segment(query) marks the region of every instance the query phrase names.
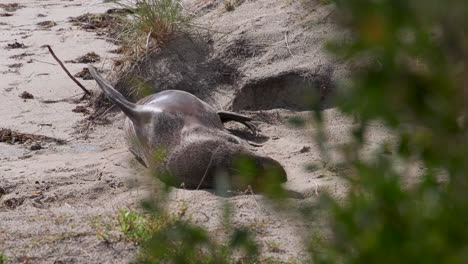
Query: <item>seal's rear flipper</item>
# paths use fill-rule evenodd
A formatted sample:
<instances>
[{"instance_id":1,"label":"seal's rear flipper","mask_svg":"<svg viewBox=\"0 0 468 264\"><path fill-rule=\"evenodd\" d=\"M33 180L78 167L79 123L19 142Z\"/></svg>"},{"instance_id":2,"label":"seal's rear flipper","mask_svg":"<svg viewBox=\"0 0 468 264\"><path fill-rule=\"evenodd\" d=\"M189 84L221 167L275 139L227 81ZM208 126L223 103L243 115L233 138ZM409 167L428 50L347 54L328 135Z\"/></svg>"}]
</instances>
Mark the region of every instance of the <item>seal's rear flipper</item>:
<instances>
[{"instance_id":1,"label":"seal's rear flipper","mask_svg":"<svg viewBox=\"0 0 468 264\"><path fill-rule=\"evenodd\" d=\"M140 105L137 105L129 101L119 92L109 84L107 80L106 80L99 74L94 66L88 64L88 68L91 74L108 98L116 104L132 121L140 119L145 112Z\"/></svg>"},{"instance_id":2,"label":"seal's rear flipper","mask_svg":"<svg viewBox=\"0 0 468 264\"><path fill-rule=\"evenodd\" d=\"M251 130L253 134L256 134L256 127L250 122L253 119L249 117L244 115L232 112L226 111L220 111L216 113L219 115L219 116L222 122L223 123L227 122L232 121L238 122L244 125Z\"/></svg>"}]
</instances>

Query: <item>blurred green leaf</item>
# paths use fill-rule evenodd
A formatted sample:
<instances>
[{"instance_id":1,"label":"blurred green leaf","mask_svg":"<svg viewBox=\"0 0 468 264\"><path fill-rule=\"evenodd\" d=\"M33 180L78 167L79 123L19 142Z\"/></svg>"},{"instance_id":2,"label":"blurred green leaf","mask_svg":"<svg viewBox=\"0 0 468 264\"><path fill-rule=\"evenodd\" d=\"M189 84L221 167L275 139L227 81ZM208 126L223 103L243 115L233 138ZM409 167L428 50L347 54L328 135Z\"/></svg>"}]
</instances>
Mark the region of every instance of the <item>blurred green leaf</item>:
<instances>
[{"instance_id":1,"label":"blurred green leaf","mask_svg":"<svg viewBox=\"0 0 468 264\"><path fill-rule=\"evenodd\" d=\"M346 42L328 44L328 49L335 54L353 61L356 66L350 81L338 91L338 106L346 113L360 117L353 133L355 140L347 150L358 149L365 144L368 122L379 122L389 126L394 136L395 148L386 142L370 159L355 155L345 155L354 167L350 190L343 203L335 201L333 197L325 197L321 205L330 211L329 226L332 236L310 246L315 263L468 263L468 195L466 191L468 184L468 135L466 127L458 121L468 110L467 101L468 21L466 0L452 0L447 2L414 0L337 0L337 10L341 18L342 26L350 31L353 36ZM410 173L410 168L418 166L425 169Z\"/></svg>"}]
</instances>

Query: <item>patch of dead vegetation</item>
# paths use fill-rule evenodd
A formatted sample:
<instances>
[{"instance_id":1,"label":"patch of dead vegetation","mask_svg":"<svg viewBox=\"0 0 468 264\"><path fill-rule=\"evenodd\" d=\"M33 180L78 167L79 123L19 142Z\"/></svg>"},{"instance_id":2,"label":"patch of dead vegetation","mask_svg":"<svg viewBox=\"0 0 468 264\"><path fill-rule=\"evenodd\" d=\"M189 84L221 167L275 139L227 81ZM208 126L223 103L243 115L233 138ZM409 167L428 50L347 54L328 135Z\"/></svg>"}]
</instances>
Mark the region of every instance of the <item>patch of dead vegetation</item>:
<instances>
[{"instance_id":1,"label":"patch of dead vegetation","mask_svg":"<svg viewBox=\"0 0 468 264\"><path fill-rule=\"evenodd\" d=\"M86 115L90 114L90 111L86 108L88 107L81 105L79 105L75 107L72 111L72 112L79 113L84 113L82 114Z\"/></svg>"},{"instance_id":2,"label":"patch of dead vegetation","mask_svg":"<svg viewBox=\"0 0 468 264\"><path fill-rule=\"evenodd\" d=\"M60 144L65 144L66 142L65 140L48 137L49 136L31 134L14 131L10 129L0 128L0 142L2 142L10 144L24 144L30 142L54 142Z\"/></svg>"},{"instance_id":3,"label":"patch of dead vegetation","mask_svg":"<svg viewBox=\"0 0 468 264\"><path fill-rule=\"evenodd\" d=\"M77 59L65 61L67 63L91 63L100 62L101 59L99 55L94 52L90 52L86 54L77 58Z\"/></svg>"},{"instance_id":4,"label":"patch of dead vegetation","mask_svg":"<svg viewBox=\"0 0 468 264\"><path fill-rule=\"evenodd\" d=\"M10 3L8 4L0 4L0 8L4 9L7 12L14 12L18 10L19 9L23 8L24 6L17 3Z\"/></svg>"},{"instance_id":5,"label":"patch of dead vegetation","mask_svg":"<svg viewBox=\"0 0 468 264\"><path fill-rule=\"evenodd\" d=\"M10 64L9 63L8 68L20 68L24 65L21 63L15 63L14 64Z\"/></svg>"},{"instance_id":6,"label":"patch of dead vegetation","mask_svg":"<svg viewBox=\"0 0 468 264\"><path fill-rule=\"evenodd\" d=\"M121 12L112 12L114 13L99 14L91 13L87 13L77 17L70 17L69 20L73 25L78 27L83 30L89 31L93 31L97 33L108 33L108 35L116 35L116 32L119 32L123 23L125 23L125 13Z\"/></svg>"},{"instance_id":7,"label":"patch of dead vegetation","mask_svg":"<svg viewBox=\"0 0 468 264\"><path fill-rule=\"evenodd\" d=\"M30 93L26 91L25 91L19 95L19 97L26 100L27 99L34 99L34 96Z\"/></svg>"},{"instance_id":8,"label":"patch of dead vegetation","mask_svg":"<svg viewBox=\"0 0 468 264\"><path fill-rule=\"evenodd\" d=\"M36 54L28 53L25 52L20 54L10 56L9 58L11 59L15 59L19 60L29 56L32 56Z\"/></svg>"},{"instance_id":9,"label":"patch of dead vegetation","mask_svg":"<svg viewBox=\"0 0 468 264\"><path fill-rule=\"evenodd\" d=\"M88 68L86 67L84 68L79 72L74 75L74 77L82 78L84 80L89 80L93 79L90 73Z\"/></svg>"},{"instance_id":10,"label":"patch of dead vegetation","mask_svg":"<svg viewBox=\"0 0 468 264\"><path fill-rule=\"evenodd\" d=\"M38 237L32 240L31 241L31 246L36 246L42 244L53 244L57 243L62 242L65 240L69 240L74 239L85 236L91 235L90 233L84 232L66 232L58 234L57 234Z\"/></svg>"},{"instance_id":11,"label":"patch of dead vegetation","mask_svg":"<svg viewBox=\"0 0 468 264\"><path fill-rule=\"evenodd\" d=\"M224 3L224 7L225 11L230 12L236 10L234 9L238 7L245 1L243 0L225 0Z\"/></svg>"},{"instance_id":12,"label":"patch of dead vegetation","mask_svg":"<svg viewBox=\"0 0 468 264\"><path fill-rule=\"evenodd\" d=\"M5 195L7 194L7 192L6 188L5 188L1 186L0 187L0 198Z\"/></svg>"},{"instance_id":13,"label":"patch of dead vegetation","mask_svg":"<svg viewBox=\"0 0 468 264\"><path fill-rule=\"evenodd\" d=\"M47 29L57 25L57 23L53 21L44 21L37 23L37 25L44 29Z\"/></svg>"},{"instance_id":14,"label":"patch of dead vegetation","mask_svg":"<svg viewBox=\"0 0 468 264\"><path fill-rule=\"evenodd\" d=\"M109 51L111 53L118 54L122 54L126 51L125 50L123 47L119 47L113 50Z\"/></svg>"},{"instance_id":15,"label":"patch of dead vegetation","mask_svg":"<svg viewBox=\"0 0 468 264\"><path fill-rule=\"evenodd\" d=\"M23 49L28 47L23 43L20 43L15 40L15 42L13 43L7 44L6 49L18 49L20 48Z\"/></svg>"},{"instance_id":16,"label":"patch of dead vegetation","mask_svg":"<svg viewBox=\"0 0 468 264\"><path fill-rule=\"evenodd\" d=\"M109 9L104 13L109 14L119 14L123 15L135 13L130 9L126 8L112 8L110 9Z\"/></svg>"},{"instance_id":17,"label":"patch of dead vegetation","mask_svg":"<svg viewBox=\"0 0 468 264\"><path fill-rule=\"evenodd\" d=\"M4 205L9 208L11 209L15 209L20 206L24 203L25 199L24 197L20 198L11 198L4 201Z\"/></svg>"},{"instance_id":18,"label":"patch of dead vegetation","mask_svg":"<svg viewBox=\"0 0 468 264\"><path fill-rule=\"evenodd\" d=\"M9 17L14 15L10 13L0 13L0 17Z\"/></svg>"},{"instance_id":19,"label":"patch of dead vegetation","mask_svg":"<svg viewBox=\"0 0 468 264\"><path fill-rule=\"evenodd\" d=\"M90 70L86 67L84 68L79 72L74 75L76 77L82 78L84 80L93 80L93 78L89 71ZM102 73L102 71L98 70L98 72Z\"/></svg>"}]
</instances>

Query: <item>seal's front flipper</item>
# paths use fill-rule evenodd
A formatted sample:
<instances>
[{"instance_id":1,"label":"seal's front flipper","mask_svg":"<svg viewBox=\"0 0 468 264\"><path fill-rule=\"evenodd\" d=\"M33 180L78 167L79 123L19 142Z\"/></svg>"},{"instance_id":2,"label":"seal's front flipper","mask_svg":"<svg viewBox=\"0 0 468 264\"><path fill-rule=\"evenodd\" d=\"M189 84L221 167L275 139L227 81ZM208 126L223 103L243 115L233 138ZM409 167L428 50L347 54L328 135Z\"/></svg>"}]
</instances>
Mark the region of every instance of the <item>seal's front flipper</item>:
<instances>
[{"instance_id":1,"label":"seal's front flipper","mask_svg":"<svg viewBox=\"0 0 468 264\"><path fill-rule=\"evenodd\" d=\"M244 115L232 112L226 111L220 111L218 112L217 112L222 122L223 123L227 122L232 121L238 122L244 125L251 130L253 134L256 134L256 127L250 122L253 119L249 117Z\"/></svg>"}]
</instances>

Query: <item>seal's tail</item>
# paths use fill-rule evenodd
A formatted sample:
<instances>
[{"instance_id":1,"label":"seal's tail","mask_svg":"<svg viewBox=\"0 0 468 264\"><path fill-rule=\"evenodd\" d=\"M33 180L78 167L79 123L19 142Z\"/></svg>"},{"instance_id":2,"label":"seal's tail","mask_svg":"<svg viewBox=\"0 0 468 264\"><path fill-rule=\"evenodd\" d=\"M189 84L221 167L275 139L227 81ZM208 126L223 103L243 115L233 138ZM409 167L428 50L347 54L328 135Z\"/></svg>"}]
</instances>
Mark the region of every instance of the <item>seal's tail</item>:
<instances>
[{"instance_id":1,"label":"seal's tail","mask_svg":"<svg viewBox=\"0 0 468 264\"><path fill-rule=\"evenodd\" d=\"M108 98L116 104L130 119L135 120L141 111L140 106L129 101L119 92L109 84L109 82L102 77L97 71L95 67L91 65L88 65L88 68L91 74Z\"/></svg>"}]
</instances>

